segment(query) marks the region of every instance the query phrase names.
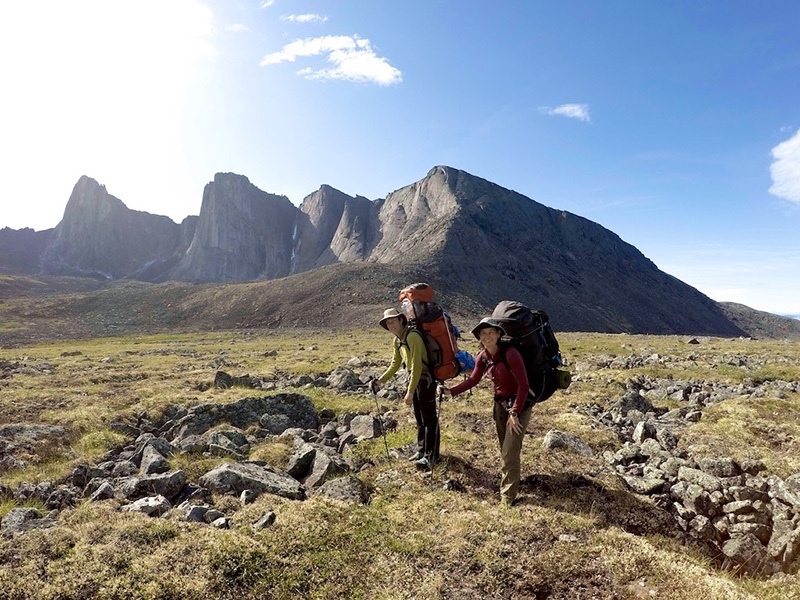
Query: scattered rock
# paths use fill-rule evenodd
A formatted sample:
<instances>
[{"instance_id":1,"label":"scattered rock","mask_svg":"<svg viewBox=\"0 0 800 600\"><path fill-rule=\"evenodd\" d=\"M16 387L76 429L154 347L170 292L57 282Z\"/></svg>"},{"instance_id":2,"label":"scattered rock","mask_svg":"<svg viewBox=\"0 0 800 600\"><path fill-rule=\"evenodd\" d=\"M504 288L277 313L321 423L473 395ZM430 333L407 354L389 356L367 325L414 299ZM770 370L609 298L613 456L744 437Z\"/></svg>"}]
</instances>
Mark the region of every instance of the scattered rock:
<instances>
[{"instance_id":1,"label":"scattered rock","mask_svg":"<svg viewBox=\"0 0 800 600\"><path fill-rule=\"evenodd\" d=\"M577 453L584 456L593 456L592 449L576 436L568 433L556 430L549 430L545 436L541 447L546 450L566 449Z\"/></svg>"}]
</instances>

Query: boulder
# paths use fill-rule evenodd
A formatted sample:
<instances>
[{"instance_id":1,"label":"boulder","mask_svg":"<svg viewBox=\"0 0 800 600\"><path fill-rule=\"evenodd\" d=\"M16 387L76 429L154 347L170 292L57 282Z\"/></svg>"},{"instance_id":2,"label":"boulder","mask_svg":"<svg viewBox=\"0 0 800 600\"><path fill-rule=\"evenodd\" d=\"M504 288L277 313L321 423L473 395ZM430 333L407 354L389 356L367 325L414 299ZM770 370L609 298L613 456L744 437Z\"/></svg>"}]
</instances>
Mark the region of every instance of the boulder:
<instances>
[{"instance_id":1,"label":"boulder","mask_svg":"<svg viewBox=\"0 0 800 600\"><path fill-rule=\"evenodd\" d=\"M380 420L370 415L360 415L353 418L350 423L350 430L359 440L372 439L382 436L382 429Z\"/></svg>"},{"instance_id":2,"label":"boulder","mask_svg":"<svg viewBox=\"0 0 800 600\"><path fill-rule=\"evenodd\" d=\"M123 498L130 500L134 500L144 497L161 495L168 499L175 498L179 493L186 483L186 476L184 472L180 470L175 470L167 473L152 475L137 476L131 477L124 481L120 487L119 491Z\"/></svg>"},{"instance_id":3,"label":"boulder","mask_svg":"<svg viewBox=\"0 0 800 600\"><path fill-rule=\"evenodd\" d=\"M678 473L678 479L681 480L698 485L706 490L711 492L723 489L721 483L717 477L706 473L700 470L687 467L680 467Z\"/></svg>"},{"instance_id":4,"label":"boulder","mask_svg":"<svg viewBox=\"0 0 800 600\"><path fill-rule=\"evenodd\" d=\"M725 558L723 562L723 568L727 568L742 574L756 574L762 570L767 556L767 551L755 535L751 534L747 534L743 536L732 538L725 543L722 548L722 552Z\"/></svg>"},{"instance_id":5,"label":"boulder","mask_svg":"<svg viewBox=\"0 0 800 600\"><path fill-rule=\"evenodd\" d=\"M317 490L316 495L332 500L348 504L361 504L366 503L368 496L367 491L362 481L354 475L333 479L325 483Z\"/></svg>"},{"instance_id":6,"label":"boulder","mask_svg":"<svg viewBox=\"0 0 800 600\"><path fill-rule=\"evenodd\" d=\"M314 462L317 450L314 446L306 443L301 443L296 445L294 450L288 461L286 470L289 475L300 481L307 476Z\"/></svg>"},{"instance_id":7,"label":"boulder","mask_svg":"<svg viewBox=\"0 0 800 600\"><path fill-rule=\"evenodd\" d=\"M576 436L568 433L556 430L549 430L545 436L541 447L546 450L566 449L577 453L584 456L593 456L592 449Z\"/></svg>"},{"instance_id":8,"label":"boulder","mask_svg":"<svg viewBox=\"0 0 800 600\"><path fill-rule=\"evenodd\" d=\"M328 480L340 475L346 474L350 470L349 466L341 456L334 452L330 453L323 451L318 451L315 456L314 462L309 474L303 481L305 488L310 490L320 486Z\"/></svg>"},{"instance_id":9,"label":"boulder","mask_svg":"<svg viewBox=\"0 0 800 600\"><path fill-rule=\"evenodd\" d=\"M141 456L141 460L140 473L147 475L163 473L169 471L169 465L166 457L159 452L155 446L151 445L147 445L144 449Z\"/></svg>"},{"instance_id":10,"label":"boulder","mask_svg":"<svg viewBox=\"0 0 800 600\"><path fill-rule=\"evenodd\" d=\"M357 375L350 369L343 366L339 366L332 371L327 378L327 382L330 387L341 391L360 388L363 385L358 375Z\"/></svg>"},{"instance_id":11,"label":"boulder","mask_svg":"<svg viewBox=\"0 0 800 600\"><path fill-rule=\"evenodd\" d=\"M120 509L125 512L140 512L152 517L158 517L169 511L172 507L169 501L161 495L147 497L141 498L130 504L124 506Z\"/></svg>"},{"instance_id":12,"label":"boulder","mask_svg":"<svg viewBox=\"0 0 800 600\"><path fill-rule=\"evenodd\" d=\"M226 463L208 472L200 478L201 485L215 492L223 494L232 492L238 496L247 488L256 494L268 493L291 499L305 499L305 492L300 483L288 474L269 466L262 466L251 463Z\"/></svg>"}]
</instances>

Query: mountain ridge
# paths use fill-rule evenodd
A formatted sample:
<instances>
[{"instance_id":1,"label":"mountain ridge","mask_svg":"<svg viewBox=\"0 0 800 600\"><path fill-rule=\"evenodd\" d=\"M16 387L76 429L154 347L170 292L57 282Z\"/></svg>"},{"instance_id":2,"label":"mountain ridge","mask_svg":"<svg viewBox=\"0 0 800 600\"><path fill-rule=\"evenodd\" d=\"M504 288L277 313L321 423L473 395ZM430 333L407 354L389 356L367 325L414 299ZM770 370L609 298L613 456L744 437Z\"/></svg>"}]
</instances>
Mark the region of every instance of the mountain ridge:
<instances>
[{"instance_id":1,"label":"mountain ridge","mask_svg":"<svg viewBox=\"0 0 800 600\"><path fill-rule=\"evenodd\" d=\"M296 207L284 196L261 191L242 175L219 172L205 188L199 217L187 217L180 226L167 218L131 210L91 178L83 176L73 190L62 220L52 233L40 260L43 273L163 282L224 283L267 280L299 275L337 264L381 265L420 272L446 294L469 296L485 311L502 299L513 298L541 308L572 330L737 336L746 334L709 297L662 271L640 251L597 223L565 211L553 209L497 184L452 167L436 166L423 178L376 200L347 195L325 184ZM7 262L0 252L0 267Z\"/></svg>"}]
</instances>

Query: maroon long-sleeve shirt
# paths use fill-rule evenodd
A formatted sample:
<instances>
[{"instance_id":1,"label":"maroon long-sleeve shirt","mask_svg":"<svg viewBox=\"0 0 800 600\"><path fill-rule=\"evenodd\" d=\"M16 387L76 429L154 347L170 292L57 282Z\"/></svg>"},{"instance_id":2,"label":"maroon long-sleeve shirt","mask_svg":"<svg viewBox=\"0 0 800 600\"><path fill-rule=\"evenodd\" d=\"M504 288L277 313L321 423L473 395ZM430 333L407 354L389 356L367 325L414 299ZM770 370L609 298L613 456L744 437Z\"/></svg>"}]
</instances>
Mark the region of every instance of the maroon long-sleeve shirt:
<instances>
[{"instance_id":1,"label":"maroon long-sleeve shirt","mask_svg":"<svg viewBox=\"0 0 800 600\"><path fill-rule=\"evenodd\" d=\"M475 386L481 380L488 367L488 375L493 384L495 396L504 399L516 397L513 406L514 412L521 413L528 395L529 387L527 375L522 357L516 348L509 346L505 348L505 362L502 356L503 349L499 348L495 355L489 355L486 349L479 353L475 361L475 367L467 380L451 389L451 393L455 396Z\"/></svg>"}]
</instances>

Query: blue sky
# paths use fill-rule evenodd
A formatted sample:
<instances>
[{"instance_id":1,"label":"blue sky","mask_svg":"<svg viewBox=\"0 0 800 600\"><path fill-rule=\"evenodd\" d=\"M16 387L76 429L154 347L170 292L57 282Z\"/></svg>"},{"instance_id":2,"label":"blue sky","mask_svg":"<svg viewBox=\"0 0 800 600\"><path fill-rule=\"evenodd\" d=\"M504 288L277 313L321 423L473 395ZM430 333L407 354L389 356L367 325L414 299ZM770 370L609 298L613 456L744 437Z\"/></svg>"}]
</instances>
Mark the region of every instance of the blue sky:
<instances>
[{"instance_id":1,"label":"blue sky","mask_svg":"<svg viewBox=\"0 0 800 600\"><path fill-rule=\"evenodd\" d=\"M129 0L7 1L0 4L0 163L4 184L0 226L45 228L57 225L73 186L82 174L95 178L130 207L179 219L199 211L203 187L220 170L243 174L264 191L286 194L296 204L324 183L374 199L424 177L431 166L444 164L469 171L549 206L574 212L605 226L636 247L661 268L717 300L730 300L775 313L800 315L800 7L796 1L522 2L327 0Z\"/></svg>"}]
</instances>

